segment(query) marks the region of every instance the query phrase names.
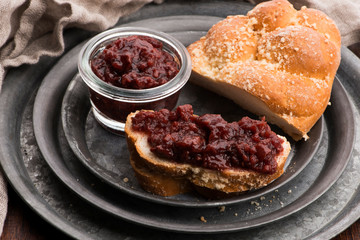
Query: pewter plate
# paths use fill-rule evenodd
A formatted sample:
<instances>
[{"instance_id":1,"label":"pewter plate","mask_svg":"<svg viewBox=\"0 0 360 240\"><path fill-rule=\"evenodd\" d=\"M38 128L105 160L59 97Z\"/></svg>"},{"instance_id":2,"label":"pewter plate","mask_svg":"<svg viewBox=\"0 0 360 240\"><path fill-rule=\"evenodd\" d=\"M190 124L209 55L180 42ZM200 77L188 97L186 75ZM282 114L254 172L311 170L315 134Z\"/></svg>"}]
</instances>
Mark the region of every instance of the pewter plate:
<instances>
[{"instance_id":1,"label":"pewter plate","mask_svg":"<svg viewBox=\"0 0 360 240\"><path fill-rule=\"evenodd\" d=\"M360 73L358 69L360 62L348 49L342 48L342 63L338 72L338 79L333 86L344 85L346 92L333 92L332 102L345 98L350 100L351 106L346 105L342 117L345 121L338 130L332 119L334 115L326 110L324 117L324 130L319 149L310 163L297 177L277 190L258 199L226 207L225 211L221 212L216 208L186 208L166 206L134 198L113 189L107 184L103 184L80 164L70 149L64 136L60 137L58 145L63 146L64 159L59 163L60 168L72 168L77 170L76 175L69 175L76 185L83 186L83 190L94 192L104 190L98 197L115 198L117 204L125 204L130 212L135 211L131 216L137 216L137 205L145 208L145 216L154 218L142 225L160 224L161 228L185 218L188 222L184 226L178 221L179 231L188 226L205 227L202 231L193 232L213 233L200 236L207 239L329 239L346 228L357 219L360 213L359 201L360 165L359 157L360 143L358 137L360 133L360 126L352 126L352 117L359 121L360 96L357 90L360 86ZM32 124L33 112L33 100L37 93L37 89L47 73L49 77L57 60L61 64L66 65L67 59L63 56L59 58L42 58L38 64L33 66L25 66L9 71L4 83L0 97L0 160L5 175L12 186L30 207L51 224L75 239L162 239L166 238L177 239L199 239L199 234L183 234L171 231L162 231L129 223L127 214L120 218L84 200L63 184L54 174L43 158L35 138ZM212 2L205 1L183 2L170 0L161 5L149 5L137 13L123 19L121 23L158 16L184 14L199 14L223 17L232 14L246 13L252 6L238 1ZM347 135L349 131L357 136L349 162L337 181L333 174L338 175L344 168L327 158L347 159L348 155L344 155L341 151L349 152L353 138L340 142L330 136ZM65 36L67 50L90 36L87 32L76 30L69 30ZM234 233L215 233L218 229L211 230L217 224ZM61 135L61 125L60 121L49 135ZM59 118L61 103L57 102L55 110L56 118ZM198 214L203 214L208 223L201 222ZM76 73L61 72L71 79ZM58 89L61 96L67 89ZM240 219L249 219L249 226ZM253 223L259 219L263 220L257 225ZM316 200L312 199L326 192ZM266 218L260 217L269 212ZM336 118L340 113L334 112Z\"/></svg>"},{"instance_id":2,"label":"pewter plate","mask_svg":"<svg viewBox=\"0 0 360 240\"><path fill-rule=\"evenodd\" d=\"M310 162L319 146L322 137L323 127L323 118L315 125L309 134L310 138L308 141L301 141L297 142L291 141L292 149L291 153L286 163L285 172L282 177L265 187L261 189L248 192L236 197L222 200L213 200L205 199L195 193L185 194L181 194L170 197L163 197L152 194L146 192L138 185L129 161L126 139L122 136L115 135L103 129L96 121L92 113L89 114L90 106L87 88L78 74L69 84L64 97L61 110L63 127L65 135L72 150L82 163L92 172L97 176L114 187L131 195L142 199L169 205L189 207L198 207L221 206L242 202L259 197L280 187L298 175L305 166ZM194 107L195 114L202 113L214 113L221 114L226 120L233 121L238 120L244 116L249 116L256 118L248 112L243 110L231 101L190 83L188 83L183 90L180 96L179 105L189 103ZM34 106L41 108L43 103L51 100L42 97L38 95L40 106ZM283 134L280 130L273 126L279 134ZM46 91L47 96L52 96L51 92ZM186 35L190 38L193 34L193 32ZM67 80L63 80L65 85ZM44 128L44 132L49 131ZM64 69L68 71L71 69Z\"/></svg>"},{"instance_id":3,"label":"pewter plate","mask_svg":"<svg viewBox=\"0 0 360 240\"><path fill-rule=\"evenodd\" d=\"M227 232L255 227L284 217L301 209L322 195L336 180L341 174L347 163L354 137L353 127L354 123L349 100L346 93L339 82L335 81L333 88L332 105L326 112L324 119L325 124L315 127L315 132L313 140L297 142L293 146L294 152L285 176L293 174L292 169L297 169L298 165L300 170L297 174L300 178L295 177L292 181L277 179L273 184L284 181L283 186L269 187L273 191L258 190L263 192L259 195L256 191L244 194L245 201L241 201L241 197L229 200L209 201L200 198L192 199L192 195L180 196L176 199L167 199L151 195L141 190L132 174L131 168L127 164L127 147L122 138L110 138L115 136L105 134L96 122L86 117L89 108L75 101L75 108L67 104L69 95L81 97L78 93L79 88L86 89L85 85L76 85L81 82L78 77L67 87L77 72L76 65L80 44L67 53L51 70L43 80L36 96L33 113L34 131L36 139L44 159L56 175L71 189L81 197L97 207L111 214L138 224L179 232ZM63 117L67 118L65 113L71 113L72 118L78 118L83 120L75 120L80 123L67 132L80 132L79 137L85 139L82 143L88 146L90 154L94 154L93 148L97 150L104 159L112 150L112 146L122 146L117 154L125 154L125 158L119 163L113 164L113 169L120 169L121 174L119 180L123 185L123 192L109 189L104 186L98 187L99 181L92 179L90 183L87 176L83 175L87 168L79 169L79 159L71 157L64 136L61 118L61 103L63 103ZM193 104L200 115L207 112L222 113L227 120L235 120L244 115L249 115L230 101L190 84L184 90L180 99L180 105L182 101ZM285 200L270 204L267 211L262 211L255 215L247 214L246 206L249 201L261 197L270 198L275 189L285 189L295 191ZM192 27L198 20L210 22L216 19L203 16L178 16L172 17L159 18L133 23L151 27L156 22L179 23L181 18L186 19L184 29L188 21ZM226 205L232 203L232 207L241 217L235 218L231 211L224 214L215 210L214 206ZM199 216L211 216L212 221L208 220L206 226L198 220ZM299 174L306 164L313 161L313 167L303 174ZM333 148L329 148L329 141L344 142L350 142L343 145L335 144ZM337 131L343 128L345 121L348 127L345 131ZM182 32L181 36L193 36L186 32ZM313 181L320 181L316 185L312 185ZM317 149L318 144L322 145L322 149ZM326 169L326 176L321 173ZM133 200L133 195L140 198ZM65 128L69 126L65 120ZM150 200L144 203L143 199ZM72 144L79 146L78 142ZM150 205L153 201L157 204ZM110 144L110 148L104 145ZM124 182L124 178L130 181Z\"/></svg>"}]
</instances>

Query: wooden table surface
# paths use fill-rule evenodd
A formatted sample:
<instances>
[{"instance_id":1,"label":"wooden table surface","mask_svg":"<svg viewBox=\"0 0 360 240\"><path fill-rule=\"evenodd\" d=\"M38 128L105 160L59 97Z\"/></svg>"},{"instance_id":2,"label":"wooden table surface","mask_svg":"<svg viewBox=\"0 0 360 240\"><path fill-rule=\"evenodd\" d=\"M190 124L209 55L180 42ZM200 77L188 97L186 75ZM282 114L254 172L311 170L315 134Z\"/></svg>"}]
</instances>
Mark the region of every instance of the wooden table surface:
<instances>
[{"instance_id":1,"label":"wooden table surface","mask_svg":"<svg viewBox=\"0 0 360 240\"><path fill-rule=\"evenodd\" d=\"M9 197L8 214L4 226L3 233L0 240L11 240L15 239L26 240L43 240L48 239L55 240L60 239L58 240L70 239L66 235L45 221L31 210L14 191L9 185ZM360 219L347 229L331 240L360 240ZM360 57L360 43L353 45L349 47L356 55Z\"/></svg>"}]
</instances>

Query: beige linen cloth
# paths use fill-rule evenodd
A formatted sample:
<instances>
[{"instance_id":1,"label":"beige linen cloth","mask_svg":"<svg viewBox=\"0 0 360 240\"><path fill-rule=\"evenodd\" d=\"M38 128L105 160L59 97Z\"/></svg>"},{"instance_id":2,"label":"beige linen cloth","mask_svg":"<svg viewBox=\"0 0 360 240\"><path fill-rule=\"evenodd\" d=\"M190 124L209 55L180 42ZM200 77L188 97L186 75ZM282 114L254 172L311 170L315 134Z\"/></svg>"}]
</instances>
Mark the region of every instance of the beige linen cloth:
<instances>
[{"instance_id":1,"label":"beige linen cloth","mask_svg":"<svg viewBox=\"0 0 360 240\"><path fill-rule=\"evenodd\" d=\"M137 10L146 4L152 2L152 0L0 0L0 88L7 69L25 64L35 64L41 55L58 56L64 51L63 30L70 27L76 27L93 31L102 31L114 25L120 17L131 13ZM344 0L329 0L325 1L315 0L297 0L292 2L297 9L304 5L322 10L335 20L341 32L344 45L349 45L360 41L360 1ZM7 193L6 184L0 172L0 234L1 234L7 211ZM253 3L260 2L256 0L248 0ZM153 0L157 3L159 3L163 0Z\"/></svg>"}]
</instances>

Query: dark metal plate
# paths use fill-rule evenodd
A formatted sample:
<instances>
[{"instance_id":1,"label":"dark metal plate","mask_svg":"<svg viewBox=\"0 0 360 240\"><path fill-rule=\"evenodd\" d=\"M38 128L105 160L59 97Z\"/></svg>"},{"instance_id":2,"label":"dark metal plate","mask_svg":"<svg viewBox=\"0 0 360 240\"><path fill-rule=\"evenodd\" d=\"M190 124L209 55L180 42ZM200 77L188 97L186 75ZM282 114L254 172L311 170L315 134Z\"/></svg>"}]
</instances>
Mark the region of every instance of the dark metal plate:
<instances>
[{"instance_id":1,"label":"dark metal plate","mask_svg":"<svg viewBox=\"0 0 360 240\"><path fill-rule=\"evenodd\" d=\"M347 96L340 84L334 84L333 106L326 111L331 117L325 120L338 129L343 128L342 122L347 122L350 130L340 134L331 131L324 138L320 138L325 129L318 125L314 130L314 139L310 134L310 141L293 143L294 154L290 157L290 167L284 176L271 184L268 191L264 189L245 194L241 197L233 199L220 201L207 201L201 198L191 199L191 195L181 196L177 199L167 199L151 195L141 190L132 174L131 168L128 164L126 145L124 140L106 133L99 128L97 123L86 118L89 109L86 105L67 105L69 95L82 97L87 95L77 95L79 88L87 90L85 85L76 85L81 80L74 81L69 85L64 102L63 93L76 71L77 54L81 46L80 44L64 56L44 79L35 99L33 116L34 122L34 130L37 142L46 162L55 173L66 185L80 196L96 206L110 213L133 222L168 230L190 232L225 232L243 229L261 225L284 217L299 210L316 199L335 182L346 165L352 148L353 130L353 117ZM163 204L153 206L151 210L140 205L128 204L133 200L114 191L110 197L106 190L92 187L83 176L84 170L75 167L78 159L70 158L66 152L62 131L54 132L61 120L59 115L61 102L63 102L63 118L72 117L79 123L75 126L70 126L65 122L65 128L74 127L66 130L68 134L75 133L78 141L71 141L72 147L79 156L87 150L84 146L91 146L86 154L91 157L94 153L98 154L98 159L107 161L105 156L113 151L110 147L106 147L104 142L121 147L117 154L121 162L110 164L113 169L119 170L120 176L117 181L123 184L121 189L131 196L135 196ZM208 112L222 113L226 119L237 120L241 115L248 115L228 100L190 84L182 93L180 100L194 105L195 112L202 114ZM288 183L297 187L296 191L303 194L292 194L282 205L278 210L279 205L271 205L268 210L258 214L256 218L244 214L245 207L249 200L272 194L275 189L280 188L278 183ZM229 203L239 203L234 208L243 209L243 215L234 221L231 214L222 214L222 218L203 226L201 222L191 222L188 218L197 219L194 215L199 216L210 215L215 219L220 215L213 212L212 208L182 210L175 220L173 216L174 212L180 210L174 208L170 211L162 212L165 208L164 204L179 206L204 207L225 205ZM315 176L321 176L322 168L328 165L335 166L327 171L326 178L314 179L321 182L315 186L309 185L310 181L304 182L300 181L288 182L286 176L290 179L292 174L297 175L311 160L320 162L326 158L326 162L311 170L311 179ZM336 140L340 142L351 141L348 145L338 146L335 152L341 153L341 157L327 154L328 145L327 138ZM202 22L207 16L183 16L193 27L199 18ZM170 24L179 23L181 17L165 17L162 22ZM135 24L150 27L154 24L152 18ZM324 149L317 150L317 156L312 158L321 140ZM307 199L307 191L314 191L311 198ZM189 33L183 32L182 36L192 37ZM166 221L166 223L159 223L158 217ZM161 215L152 211L161 209ZM128 182L123 182L123 178L129 178ZM154 22L161 22L158 18ZM83 128L87 122L87 129ZM105 176L101 173L97 172L101 176ZM126 155L121 158L122 153ZM206 22L211 22L211 18Z\"/></svg>"},{"instance_id":2,"label":"dark metal plate","mask_svg":"<svg viewBox=\"0 0 360 240\"><path fill-rule=\"evenodd\" d=\"M78 74L70 83L63 99L61 112L64 131L70 146L75 154L86 167L97 176L111 185L131 195L147 200L164 204L177 206L198 207L220 206L237 203L251 199L257 198L280 187L298 175L305 166L311 161L320 143L323 130L323 117L314 127L309 134L310 138L308 141L291 142L292 150L285 167L286 170L282 177L262 189L251 191L234 198L219 200L211 200L205 199L196 194L182 194L170 197L163 197L151 194L146 192L138 185L131 166L129 162L129 156L125 137L112 134L102 128L96 121L91 112L89 115L90 106L87 88ZM195 113L220 113L225 119L233 121L239 120L241 117L250 115L251 114L241 109L231 101L201 88L190 83L183 89L178 104L192 103ZM38 94L38 105L34 108L43 108L43 103L51 100L45 98ZM68 83L67 78L60 81L64 84ZM49 131L43 125L42 133ZM192 32L185 35L189 38L194 34ZM62 70L69 71L74 71L74 69L65 69L61 67ZM54 95L46 91L48 97ZM49 80L55 82L54 77ZM130 180L124 183L124 179ZM61 171L56 174L62 175ZM73 56L76 57L77 53Z\"/></svg>"}]
</instances>

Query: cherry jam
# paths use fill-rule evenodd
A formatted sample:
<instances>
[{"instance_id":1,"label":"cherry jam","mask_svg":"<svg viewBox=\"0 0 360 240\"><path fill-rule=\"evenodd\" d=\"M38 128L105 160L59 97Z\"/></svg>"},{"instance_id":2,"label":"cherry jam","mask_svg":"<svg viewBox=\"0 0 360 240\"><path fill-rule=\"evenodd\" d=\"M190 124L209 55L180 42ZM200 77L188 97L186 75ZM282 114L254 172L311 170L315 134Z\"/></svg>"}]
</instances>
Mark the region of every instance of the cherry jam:
<instances>
[{"instance_id":1,"label":"cherry jam","mask_svg":"<svg viewBox=\"0 0 360 240\"><path fill-rule=\"evenodd\" d=\"M224 120L220 115L214 114L206 114L202 116L193 115L193 110L191 105L184 105L178 107L175 111L171 111L164 109L155 112L141 111L132 118L132 128L137 131L145 132L149 136L148 141L151 147L151 151L160 157L163 157L175 162L183 163L187 163L206 168L220 170L234 168L236 169L241 168L250 169L262 173L272 174L276 172L277 166L276 158L283 150L282 144L283 140L274 133L264 119L260 120L254 120L248 117L244 117L239 121L230 123Z\"/></svg>"},{"instance_id":2,"label":"cherry jam","mask_svg":"<svg viewBox=\"0 0 360 240\"><path fill-rule=\"evenodd\" d=\"M118 87L132 89L144 89L156 87L166 83L176 76L179 71L179 67L173 56L163 50L163 44L159 40L146 36L138 36L134 35L132 36L119 38L106 46L104 50L91 60L91 67L93 71L99 78L108 83Z\"/></svg>"}]
</instances>

